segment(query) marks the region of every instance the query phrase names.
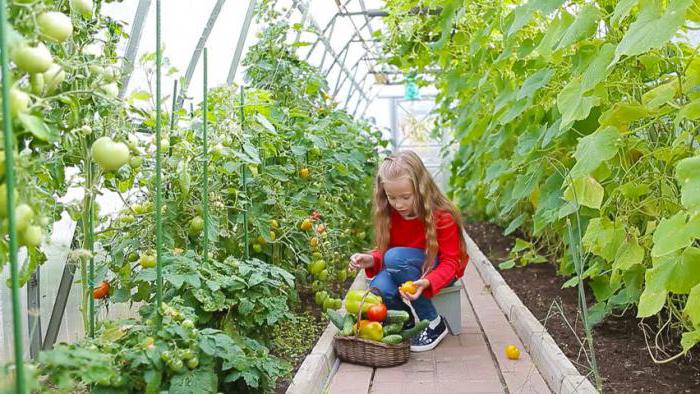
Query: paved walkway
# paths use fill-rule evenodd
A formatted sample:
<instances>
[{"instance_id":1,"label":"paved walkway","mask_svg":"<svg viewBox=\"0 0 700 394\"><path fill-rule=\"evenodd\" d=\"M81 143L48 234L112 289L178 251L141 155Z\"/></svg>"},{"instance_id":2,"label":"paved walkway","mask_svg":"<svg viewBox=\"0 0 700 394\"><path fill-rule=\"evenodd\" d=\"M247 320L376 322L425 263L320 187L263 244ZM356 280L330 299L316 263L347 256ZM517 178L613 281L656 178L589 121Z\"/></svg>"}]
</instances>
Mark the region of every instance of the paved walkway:
<instances>
[{"instance_id":1,"label":"paved walkway","mask_svg":"<svg viewBox=\"0 0 700 394\"><path fill-rule=\"evenodd\" d=\"M462 281L462 333L457 336L449 336L433 351L421 353L412 353L410 359L406 364L391 368L372 368L345 363L341 363L336 373L331 380L328 390L331 394L379 393L393 394L500 393L551 393L505 316L496 303L474 266L469 264ZM515 344L521 351L520 360L508 360L504 354L504 348L509 344Z\"/></svg>"}]
</instances>

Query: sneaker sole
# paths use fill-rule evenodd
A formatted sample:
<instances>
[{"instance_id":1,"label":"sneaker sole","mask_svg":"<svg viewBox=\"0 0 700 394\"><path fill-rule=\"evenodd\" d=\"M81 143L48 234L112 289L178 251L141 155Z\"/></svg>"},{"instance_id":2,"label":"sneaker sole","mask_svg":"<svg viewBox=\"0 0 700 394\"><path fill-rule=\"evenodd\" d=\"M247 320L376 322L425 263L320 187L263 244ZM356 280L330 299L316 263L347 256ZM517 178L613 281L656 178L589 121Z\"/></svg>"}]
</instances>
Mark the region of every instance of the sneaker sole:
<instances>
[{"instance_id":1,"label":"sneaker sole","mask_svg":"<svg viewBox=\"0 0 700 394\"><path fill-rule=\"evenodd\" d=\"M445 329L443 333L434 341L431 344L422 346L417 346L411 345L410 350L412 352L423 352L431 350L435 348L447 335L449 331L448 329Z\"/></svg>"}]
</instances>

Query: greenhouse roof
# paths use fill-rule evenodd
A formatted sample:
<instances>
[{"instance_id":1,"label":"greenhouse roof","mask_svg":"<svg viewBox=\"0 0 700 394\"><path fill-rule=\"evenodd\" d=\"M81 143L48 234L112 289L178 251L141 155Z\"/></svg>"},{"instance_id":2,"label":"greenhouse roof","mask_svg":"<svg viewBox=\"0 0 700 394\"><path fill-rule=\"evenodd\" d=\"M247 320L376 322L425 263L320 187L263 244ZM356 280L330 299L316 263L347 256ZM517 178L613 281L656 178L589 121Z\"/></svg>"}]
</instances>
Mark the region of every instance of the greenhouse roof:
<instances>
[{"instance_id":1,"label":"greenhouse roof","mask_svg":"<svg viewBox=\"0 0 700 394\"><path fill-rule=\"evenodd\" d=\"M303 28L290 31L288 41L296 46L299 57L322 69L328 80L329 92L340 105L358 116L362 116L377 95L386 95L401 78L397 72L380 63L383 53L377 34L382 30L382 0L279 0L274 7L288 20L290 25ZM171 86L174 79L189 83L186 96L197 102L202 94L201 49L207 46L209 57L209 84L214 86L232 82L243 83L243 69L241 63L251 45L255 44L257 35L264 27L265 22L257 21L250 11L264 1L186 0L164 2L162 9L162 39L168 66L178 70L164 77L164 86ZM137 63L144 54L155 52L155 2L151 0L125 0L124 2L105 3L102 13L125 23L125 31L131 35L119 48L127 61L135 62L136 67L124 77L122 95L143 89L148 84L145 72Z\"/></svg>"}]
</instances>

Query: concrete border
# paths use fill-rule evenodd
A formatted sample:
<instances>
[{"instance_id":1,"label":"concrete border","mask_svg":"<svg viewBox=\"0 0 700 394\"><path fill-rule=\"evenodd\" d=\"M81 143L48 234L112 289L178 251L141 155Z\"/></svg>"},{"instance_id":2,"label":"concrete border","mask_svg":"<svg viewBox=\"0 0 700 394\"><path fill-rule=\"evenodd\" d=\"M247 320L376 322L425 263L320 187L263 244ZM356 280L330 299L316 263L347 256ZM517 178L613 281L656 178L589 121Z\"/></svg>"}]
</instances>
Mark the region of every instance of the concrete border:
<instances>
[{"instance_id":1,"label":"concrete border","mask_svg":"<svg viewBox=\"0 0 700 394\"><path fill-rule=\"evenodd\" d=\"M580 393L598 393L593 385L586 377L582 376L541 324L508 285L489 260L480 250L476 244L465 232L470 263L474 265L482 279L488 287L499 306L510 322L514 330L522 342L540 373L552 391L559 394Z\"/></svg>"},{"instance_id":2,"label":"concrete border","mask_svg":"<svg viewBox=\"0 0 700 394\"><path fill-rule=\"evenodd\" d=\"M311 352L307 356L295 375L293 380L286 392L288 394L317 394L321 393L325 390L330 378L338 366L339 361L336 356L333 346L333 338L339 330L331 323L329 323ZM367 287L364 271L362 269L356 277L349 289L363 289ZM343 307L340 312L345 312Z\"/></svg>"}]
</instances>

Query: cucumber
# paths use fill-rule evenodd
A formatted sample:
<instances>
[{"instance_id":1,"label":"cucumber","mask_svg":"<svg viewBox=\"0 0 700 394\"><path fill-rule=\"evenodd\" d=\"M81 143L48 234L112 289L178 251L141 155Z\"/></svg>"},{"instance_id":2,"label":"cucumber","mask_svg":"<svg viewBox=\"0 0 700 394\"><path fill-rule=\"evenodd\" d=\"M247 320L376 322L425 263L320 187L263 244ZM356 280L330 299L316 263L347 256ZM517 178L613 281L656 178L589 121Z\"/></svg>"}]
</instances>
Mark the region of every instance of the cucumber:
<instances>
[{"instance_id":1,"label":"cucumber","mask_svg":"<svg viewBox=\"0 0 700 394\"><path fill-rule=\"evenodd\" d=\"M399 334L401 331L403 324L404 323L394 323L386 325L383 328L384 335L386 336L394 334Z\"/></svg>"},{"instance_id":2,"label":"cucumber","mask_svg":"<svg viewBox=\"0 0 700 394\"><path fill-rule=\"evenodd\" d=\"M410 316L408 312L403 310L391 310L387 311L387 316L385 320L385 323L389 324L394 323L403 323L408 320Z\"/></svg>"},{"instance_id":3,"label":"cucumber","mask_svg":"<svg viewBox=\"0 0 700 394\"><path fill-rule=\"evenodd\" d=\"M346 314L343 319L343 325L342 329L340 333L341 336L349 336L353 334L353 330L354 320L351 314Z\"/></svg>"},{"instance_id":4,"label":"cucumber","mask_svg":"<svg viewBox=\"0 0 700 394\"><path fill-rule=\"evenodd\" d=\"M382 340L383 343L392 344L397 344L401 343L404 339L401 335L395 334L393 335L385 336Z\"/></svg>"},{"instance_id":5,"label":"cucumber","mask_svg":"<svg viewBox=\"0 0 700 394\"><path fill-rule=\"evenodd\" d=\"M421 321L417 323L414 327L410 329L404 330L400 333L403 339L409 339L418 334L425 329L429 325L429 321L427 320L421 320Z\"/></svg>"},{"instance_id":6,"label":"cucumber","mask_svg":"<svg viewBox=\"0 0 700 394\"><path fill-rule=\"evenodd\" d=\"M337 311L332 309L327 309L326 313L330 321L340 330L342 330L344 326L344 320L341 316Z\"/></svg>"}]
</instances>

